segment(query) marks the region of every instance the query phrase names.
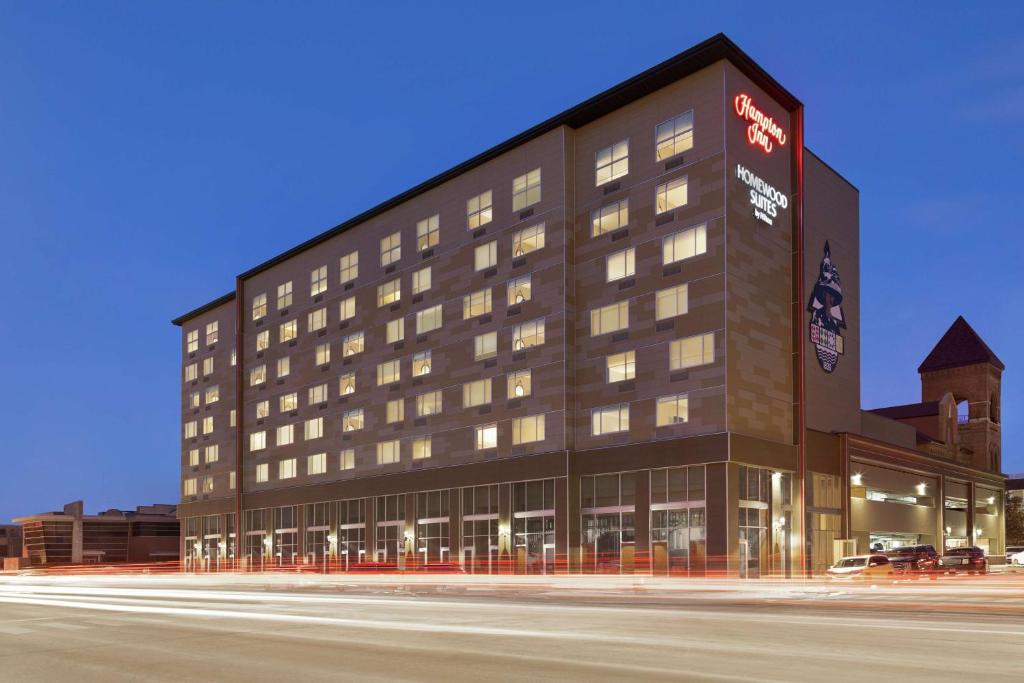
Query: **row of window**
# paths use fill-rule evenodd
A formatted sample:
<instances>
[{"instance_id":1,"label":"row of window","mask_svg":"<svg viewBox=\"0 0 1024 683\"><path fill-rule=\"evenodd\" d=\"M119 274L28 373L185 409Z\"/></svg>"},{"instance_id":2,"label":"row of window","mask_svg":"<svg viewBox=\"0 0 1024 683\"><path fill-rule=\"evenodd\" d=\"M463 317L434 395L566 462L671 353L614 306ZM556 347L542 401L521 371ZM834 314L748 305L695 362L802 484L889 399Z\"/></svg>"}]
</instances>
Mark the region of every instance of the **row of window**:
<instances>
[{"instance_id":1,"label":"row of window","mask_svg":"<svg viewBox=\"0 0 1024 683\"><path fill-rule=\"evenodd\" d=\"M219 325L218 321L212 321L206 325L205 334L206 345L209 346L216 344L219 339ZM199 347L199 329L188 331L186 336L187 346L187 353L195 353Z\"/></svg>"},{"instance_id":2,"label":"row of window","mask_svg":"<svg viewBox=\"0 0 1024 683\"><path fill-rule=\"evenodd\" d=\"M660 123L655 127L656 161L662 161L693 148L693 111L691 110ZM629 140L627 139L597 150L595 154L595 185L599 186L629 174Z\"/></svg>"},{"instance_id":3,"label":"row of window","mask_svg":"<svg viewBox=\"0 0 1024 683\"><path fill-rule=\"evenodd\" d=\"M183 480L183 496L195 496L200 492L206 494L215 492L215 475L208 475L201 478L192 477ZM232 471L228 473L228 487L233 490L236 485L236 473Z\"/></svg>"}]
</instances>

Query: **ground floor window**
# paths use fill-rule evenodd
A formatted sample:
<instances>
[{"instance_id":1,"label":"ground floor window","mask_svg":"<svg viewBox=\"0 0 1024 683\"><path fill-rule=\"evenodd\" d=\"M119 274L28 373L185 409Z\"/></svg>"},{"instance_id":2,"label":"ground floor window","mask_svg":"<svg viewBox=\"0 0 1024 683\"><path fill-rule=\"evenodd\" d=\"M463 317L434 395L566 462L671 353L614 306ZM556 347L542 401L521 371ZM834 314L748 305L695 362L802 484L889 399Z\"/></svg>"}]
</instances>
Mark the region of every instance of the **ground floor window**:
<instances>
[{"instance_id":1,"label":"ground floor window","mask_svg":"<svg viewBox=\"0 0 1024 683\"><path fill-rule=\"evenodd\" d=\"M430 564L449 561L449 490L422 492L416 494L416 507L417 523L416 527L417 549L420 561L425 564Z\"/></svg>"},{"instance_id":2,"label":"ground floor window","mask_svg":"<svg viewBox=\"0 0 1024 683\"><path fill-rule=\"evenodd\" d=\"M603 475L581 477L581 518L583 571L608 572L632 571L635 566L635 492L638 472L628 472Z\"/></svg>"},{"instance_id":3,"label":"ground floor window","mask_svg":"<svg viewBox=\"0 0 1024 683\"><path fill-rule=\"evenodd\" d=\"M405 524L405 494L397 494L396 495L378 496L376 500L376 541L375 545L376 561L404 566L405 544L404 528Z\"/></svg>"},{"instance_id":4,"label":"ground floor window","mask_svg":"<svg viewBox=\"0 0 1024 683\"><path fill-rule=\"evenodd\" d=\"M498 485L486 485L482 486L462 488L461 492L463 529L462 544L462 564L464 569L471 573L487 573L497 569L499 543L498 506Z\"/></svg>"},{"instance_id":5,"label":"ground floor window","mask_svg":"<svg viewBox=\"0 0 1024 683\"><path fill-rule=\"evenodd\" d=\"M366 499L353 499L338 502L338 530L337 549L340 563L346 568L354 564L364 562L366 550L365 542L366 528Z\"/></svg>"},{"instance_id":6,"label":"ground floor window","mask_svg":"<svg viewBox=\"0 0 1024 683\"><path fill-rule=\"evenodd\" d=\"M274 533L272 538L274 561L280 565L288 565L295 564L298 559L298 534L297 511L296 506L281 506L273 509Z\"/></svg>"},{"instance_id":7,"label":"ground floor window","mask_svg":"<svg viewBox=\"0 0 1024 683\"><path fill-rule=\"evenodd\" d=\"M705 510L706 471L704 465L650 470L651 502L651 538L650 549L652 570L656 573L700 575L706 571L706 533Z\"/></svg>"},{"instance_id":8,"label":"ground floor window","mask_svg":"<svg viewBox=\"0 0 1024 683\"><path fill-rule=\"evenodd\" d=\"M555 479L546 479L527 482L517 482L513 484L513 519L512 538L515 557L516 570L525 573L545 573L555 570Z\"/></svg>"},{"instance_id":9,"label":"ground floor window","mask_svg":"<svg viewBox=\"0 0 1024 683\"><path fill-rule=\"evenodd\" d=\"M307 563L313 564L320 563L326 565L330 550L329 532L330 526L327 503L313 503L304 505L305 523L306 527L304 551Z\"/></svg>"}]
</instances>

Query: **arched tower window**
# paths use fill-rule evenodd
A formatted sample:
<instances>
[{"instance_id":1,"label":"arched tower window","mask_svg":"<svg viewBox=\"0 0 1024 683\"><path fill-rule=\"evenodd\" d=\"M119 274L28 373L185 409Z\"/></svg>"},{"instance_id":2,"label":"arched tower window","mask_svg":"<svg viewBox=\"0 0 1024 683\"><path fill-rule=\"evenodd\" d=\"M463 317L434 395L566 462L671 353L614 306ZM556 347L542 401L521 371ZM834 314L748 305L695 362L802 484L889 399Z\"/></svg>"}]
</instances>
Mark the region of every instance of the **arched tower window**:
<instances>
[{"instance_id":1,"label":"arched tower window","mask_svg":"<svg viewBox=\"0 0 1024 683\"><path fill-rule=\"evenodd\" d=\"M969 401L965 399L957 401L957 423L962 424L969 422Z\"/></svg>"}]
</instances>

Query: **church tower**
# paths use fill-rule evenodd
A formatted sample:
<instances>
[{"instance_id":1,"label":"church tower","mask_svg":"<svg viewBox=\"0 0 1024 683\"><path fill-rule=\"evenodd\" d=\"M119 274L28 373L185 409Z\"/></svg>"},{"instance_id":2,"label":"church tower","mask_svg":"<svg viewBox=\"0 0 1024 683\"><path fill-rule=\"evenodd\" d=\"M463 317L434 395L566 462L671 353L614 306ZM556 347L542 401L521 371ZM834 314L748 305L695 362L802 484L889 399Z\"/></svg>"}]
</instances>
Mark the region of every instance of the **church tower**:
<instances>
[{"instance_id":1,"label":"church tower","mask_svg":"<svg viewBox=\"0 0 1024 683\"><path fill-rule=\"evenodd\" d=\"M959 452L958 459L976 468L996 472L1001 471L1000 397L1001 374L1005 366L961 315L945 333L918 368L922 385L922 401L940 401L947 392L952 394L958 406L957 444Z\"/></svg>"}]
</instances>

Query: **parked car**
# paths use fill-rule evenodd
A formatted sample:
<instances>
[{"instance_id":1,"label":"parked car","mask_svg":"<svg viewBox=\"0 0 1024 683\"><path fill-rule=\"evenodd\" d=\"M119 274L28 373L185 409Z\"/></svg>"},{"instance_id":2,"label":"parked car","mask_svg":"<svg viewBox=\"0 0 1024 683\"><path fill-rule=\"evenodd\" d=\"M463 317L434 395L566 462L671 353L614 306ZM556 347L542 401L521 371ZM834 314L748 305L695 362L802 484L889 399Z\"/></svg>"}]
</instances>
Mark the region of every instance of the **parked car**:
<instances>
[{"instance_id":1,"label":"parked car","mask_svg":"<svg viewBox=\"0 0 1024 683\"><path fill-rule=\"evenodd\" d=\"M947 548L940 561L943 570L955 573L962 572L983 574L987 572L987 562L984 551L979 547L967 547Z\"/></svg>"},{"instance_id":2,"label":"parked car","mask_svg":"<svg viewBox=\"0 0 1024 683\"><path fill-rule=\"evenodd\" d=\"M1008 546L1006 550L1006 558L1007 564L1014 565L1024 565L1024 547L1014 546Z\"/></svg>"},{"instance_id":3,"label":"parked car","mask_svg":"<svg viewBox=\"0 0 1024 683\"><path fill-rule=\"evenodd\" d=\"M880 554L853 556L841 558L831 567L826 571L829 577L838 579L843 578L847 579L862 578L880 578L891 577L896 573L887 556Z\"/></svg>"},{"instance_id":4,"label":"parked car","mask_svg":"<svg viewBox=\"0 0 1024 683\"><path fill-rule=\"evenodd\" d=\"M941 558L932 545L916 545L912 546L903 546L894 548L885 553L896 571L903 573L934 573L941 570L940 562Z\"/></svg>"}]
</instances>

